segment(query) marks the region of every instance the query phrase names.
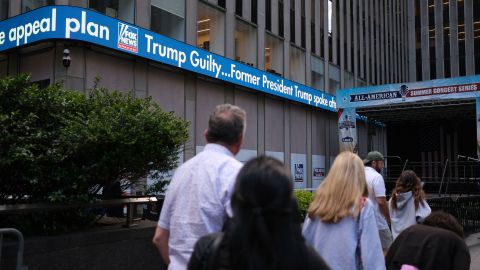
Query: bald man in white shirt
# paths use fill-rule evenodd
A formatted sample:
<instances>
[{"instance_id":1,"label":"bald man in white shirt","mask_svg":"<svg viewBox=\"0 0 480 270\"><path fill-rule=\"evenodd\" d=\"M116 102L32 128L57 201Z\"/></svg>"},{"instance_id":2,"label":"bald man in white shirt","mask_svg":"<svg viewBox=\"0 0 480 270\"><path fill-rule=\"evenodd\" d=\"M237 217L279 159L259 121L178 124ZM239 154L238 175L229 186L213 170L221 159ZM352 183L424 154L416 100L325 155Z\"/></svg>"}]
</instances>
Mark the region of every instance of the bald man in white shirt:
<instances>
[{"instance_id":1,"label":"bald man in white shirt","mask_svg":"<svg viewBox=\"0 0 480 270\"><path fill-rule=\"evenodd\" d=\"M230 201L236 177L243 164L233 157L239 152L243 141L246 119L246 112L237 106L227 104L216 106L215 111L210 115L208 128L205 132L207 143L202 152L179 167L173 177L167 192L153 240L169 270L181 270L186 269L196 241L204 235L221 231L227 218L231 215Z\"/></svg>"}]
</instances>

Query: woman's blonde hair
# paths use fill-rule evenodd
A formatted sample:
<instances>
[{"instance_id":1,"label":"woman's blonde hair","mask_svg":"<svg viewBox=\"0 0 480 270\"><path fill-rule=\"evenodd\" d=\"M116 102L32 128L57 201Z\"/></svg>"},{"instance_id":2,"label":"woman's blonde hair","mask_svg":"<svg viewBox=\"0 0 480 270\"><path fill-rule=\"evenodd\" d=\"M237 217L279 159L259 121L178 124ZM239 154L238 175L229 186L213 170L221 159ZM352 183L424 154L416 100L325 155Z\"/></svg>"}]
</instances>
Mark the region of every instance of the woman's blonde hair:
<instances>
[{"instance_id":1,"label":"woman's blonde hair","mask_svg":"<svg viewBox=\"0 0 480 270\"><path fill-rule=\"evenodd\" d=\"M360 202L362 196L368 196L364 166L362 160L356 154L346 151L339 154L336 158L328 174L322 184L317 188L314 200L310 205L308 211L309 218L320 218L321 221L328 223L335 223L339 221L343 218L350 215L356 217L360 211Z\"/></svg>"}]
</instances>

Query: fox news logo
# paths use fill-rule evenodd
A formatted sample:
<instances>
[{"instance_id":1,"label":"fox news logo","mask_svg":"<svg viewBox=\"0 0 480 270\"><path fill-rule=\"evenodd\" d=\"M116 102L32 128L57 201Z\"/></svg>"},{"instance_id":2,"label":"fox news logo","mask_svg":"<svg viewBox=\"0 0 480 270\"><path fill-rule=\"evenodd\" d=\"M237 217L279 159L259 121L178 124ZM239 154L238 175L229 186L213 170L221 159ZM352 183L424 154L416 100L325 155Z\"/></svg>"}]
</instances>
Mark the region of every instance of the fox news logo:
<instances>
[{"instance_id":1,"label":"fox news logo","mask_svg":"<svg viewBox=\"0 0 480 270\"><path fill-rule=\"evenodd\" d=\"M126 24L119 22L118 25L118 42L117 47L122 49L136 53L138 52L138 28L130 26Z\"/></svg>"}]
</instances>

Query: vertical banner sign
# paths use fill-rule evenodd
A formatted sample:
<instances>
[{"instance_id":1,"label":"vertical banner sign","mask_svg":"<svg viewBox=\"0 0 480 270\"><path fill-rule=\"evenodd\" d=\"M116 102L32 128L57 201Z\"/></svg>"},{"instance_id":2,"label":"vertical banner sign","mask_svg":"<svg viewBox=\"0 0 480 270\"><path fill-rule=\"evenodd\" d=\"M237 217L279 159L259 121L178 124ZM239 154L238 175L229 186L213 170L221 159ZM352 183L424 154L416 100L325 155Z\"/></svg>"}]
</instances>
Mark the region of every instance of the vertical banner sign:
<instances>
[{"instance_id":1,"label":"vertical banner sign","mask_svg":"<svg viewBox=\"0 0 480 270\"><path fill-rule=\"evenodd\" d=\"M339 139L340 151L350 151L356 153L358 152L357 134L356 127L356 112L355 108L345 108L338 110L338 117Z\"/></svg>"},{"instance_id":2,"label":"vertical banner sign","mask_svg":"<svg viewBox=\"0 0 480 270\"><path fill-rule=\"evenodd\" d=\"M480 98L476 98L476 118L477 136L477 156L479 160L480 158Z\"/></svg>"}]
</instances>

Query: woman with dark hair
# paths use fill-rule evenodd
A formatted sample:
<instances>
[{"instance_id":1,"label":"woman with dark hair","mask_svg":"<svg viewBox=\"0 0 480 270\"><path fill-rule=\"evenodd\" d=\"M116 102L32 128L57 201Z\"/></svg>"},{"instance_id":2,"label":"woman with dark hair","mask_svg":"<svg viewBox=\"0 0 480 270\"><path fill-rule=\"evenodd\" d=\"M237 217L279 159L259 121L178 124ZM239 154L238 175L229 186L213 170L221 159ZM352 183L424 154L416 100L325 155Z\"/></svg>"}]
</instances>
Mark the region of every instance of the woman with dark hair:
<instances>
[{"instance_id":1,"label":"woman with dark hair","mask_svg":"<svg viewBox=\"0 0 480 270\"><path fill-rule=\"evenodd\" d=\"M397 181L391 197L389 201L389 211L391 219L392 235L394 239L405 229L415 224L420 223L432 212L428 204L425 200L425 195L420 180L414 172L410 170L405 170L400 176Z\"/></svg>"},{"instance_id":2,"label":"woman with dark hair","mask_svg":"<svg viewBox=\"0 0 480 270\"><path fill-rule=\"evenodd\" d=\"M204 269L228 269L249 270L260 269L264 270L317 269L330 269L312 248L307 247L303 239L298 221L296 204L293 198L291 175L283 164L275 159L268 157L258 157L246 163L238 175L231 201L233 217L225 232L202 237L196 244L188 266L189 270Z\"/></svg>"}]
</instances>

